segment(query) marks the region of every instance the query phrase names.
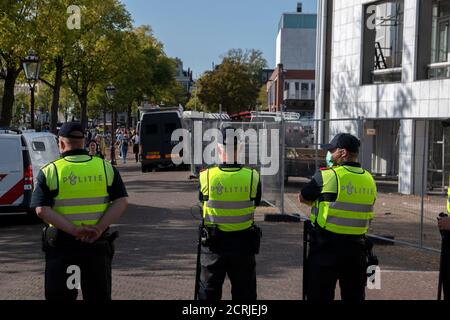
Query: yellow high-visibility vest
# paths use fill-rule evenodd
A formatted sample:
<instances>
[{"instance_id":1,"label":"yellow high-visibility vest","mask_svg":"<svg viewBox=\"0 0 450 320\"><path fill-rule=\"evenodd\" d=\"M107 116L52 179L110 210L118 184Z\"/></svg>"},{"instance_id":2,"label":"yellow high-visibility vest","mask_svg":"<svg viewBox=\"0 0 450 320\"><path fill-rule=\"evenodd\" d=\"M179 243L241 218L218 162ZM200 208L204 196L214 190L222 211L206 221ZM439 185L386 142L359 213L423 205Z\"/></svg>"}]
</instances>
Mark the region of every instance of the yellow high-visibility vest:
<instances>
[{"instance_id":1,"label":"yellow high-visibility vest","mask_svg":"<svg viewBox=\"0 0 450 320\"><path fill-rule=\"evenodd\" d=\"M448 189L447 207L448 212L450 215L450 186Z\"/></svg>"},{"instance_id":2,"label":"yellow high-visibility vest","mask_svg":"<svg viewBox=\"0 0 450 320\"><path fill-rule=\"evenodd\" d=\"M84 155L77 155L62 158L55 161L44 167L42 170L46 178L46 181L50 191L57 191L57 195L54 199L55 202L53 208L56 212L64 216L75 225L80 226L81 224L90 225L96 225L108 208L110 203L108 196L107 187L112 185L114 174L112 166L101 158Z\"/></svg>"},{"instance_id":3,"label":"yellow high-visibility vest","mask_svg":"<svg viewBox=\"0 0 450 320\"><path fill-rule=\"evenodd\" d=\"M346 166L340 166L322 170L321 171L323 182L323 186L320 197L316 200L312 208L311 215L312 223L316 222L320 227L334 233L352 235L362 235L367 233L370 223L374 216L373 209L377 194L377 190L375 182L371 174L363 169ZM323 194L337 193L337 197L334 202L326 201Z\"/></svg>"},{"instance_id":4,"label":"yellow high-visibility vest","mask_svg":"<svg viewBox=\"0 0 450 320\"><path fill-rule=\"evenodd\" d=\"M254 199L256 198L259 181L259 175L257 171L247 168L224 168L214 167L201 172L200 175L200 185L203 196L207 199L203 204L203 217L206 225L217 225L220 231L231 232L245 230L251 227L254 221L255 204Z\"/></svg>"}]
</instances>

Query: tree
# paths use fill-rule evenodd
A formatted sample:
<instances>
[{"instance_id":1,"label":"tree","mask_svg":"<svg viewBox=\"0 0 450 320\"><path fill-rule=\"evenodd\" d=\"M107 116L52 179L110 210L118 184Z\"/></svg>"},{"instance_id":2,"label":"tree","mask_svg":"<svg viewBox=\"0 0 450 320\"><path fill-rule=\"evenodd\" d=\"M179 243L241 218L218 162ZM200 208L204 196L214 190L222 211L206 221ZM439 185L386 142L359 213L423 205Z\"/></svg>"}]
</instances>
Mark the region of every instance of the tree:
<instances>
[{"instance_id":1,"label":"tree","mask_svg":"<svg viewBox=\"0 0 450 320\"><path fill-rule=\"evenodd\" d=\"M261 86L262 70L267 67L267 60L263 57L263 53L259 50L251 49L246 49L245 51L242 49L230 49L227 53L224 58L227 58L233 61L246 65L252 77L252 81L258 88Z\"/></svg>"},{"instance_id":2,"label":"tree","mask_svg":"<svg viewBox=\"0 0 450 320\"><path fill-rule=\"evenodd\" d=\"M121 71L119 62L127 50L122 46L125 34L123 31L131 29L131 19L123 4L120 3L116 0L83 0L84 4L82 13L83 19L82 31L76 44L73 48L74 52L71 63L71 67L68 71L68 85L77 97L79 101L81 109L81 122L84 128L88 126L87 112L89 93L94 89L97 84L101 84L109 81L115 77Z\"/></svg>"},{"instance_id":3,"label":"tree","mask_svg":"<svg viewBox=\"0 0 450 320\"><path fill-rule=\"evenodd\" d=\"M258 90L254 85L251 73L247 65L241 63L225 57L220 66L214 71L207 72L197 81L198 91L198 97L201 103L205 105L208 111L218 112L220 103L222 106L222 110L231 113L249 110L255 105L258 94Z\"/></svg>"},{"instance_id":4,"label":"tree","mask_svg":"<svg viewBox=\"0 0 450 320\"><path fill-rule=\"evenodd\" d=\"M261 86L257 100L258 108L259 111L263 111L268 109L268 102L267 89L266 85L262 85L264 86Z\"/></svg>"},{"instance_id":5,"label":"tree","mask_svg":"<svg viewBox=\"0 0 450 320\"><path fill-rule=\"evenodd\" d=\"M69 60L74 48L83 30L79 30L67 27L67 21L69 17L66 9L74 2L70 0L55 0L51 1L43 0L37 0L39 10L37 11L36 24L36 47L44 63L43 64L40 80L48 86L52 91L52 100L50 114L51 115L50 128L51 132L56 133L58 117L58 110L60 102L61 89L63 85L64 75L65 70L70 67Z\"/></svg>"},{"instance_id":6,"label":"tree","mask_svg":"<svg viewBox=\"0 0 450 320\"><path fill-rule=\"evenodd\" d=\"M252 49L251 50L231 49L222 58L222 62L216 70L205 72L197 82L198 90L198 100L205 106L208 111L217 111L221 103L222 109L230 113L251 110L257 105L257 100L261 87L261 79L262 69L267 66L267 62L263 57L261 51Z\"/></svg>"},{"instance_id":7,"label":"tree","mask_svg":"<svg viewBox=\"0 0 450 320\"><path fill-rule=\"evenodd\" d=\"M202 111L206 111L207 110L206 106L202 104L198 96L198 89L195 89L193 92L191 97L185 106L186 110Z\"/></svg>"},{"instance_id":8,"label":"tree","mask_svg":"<svg viewBox=\"0 0 450 320\"><path fill-rule=\"evenodd\" d=\"M4 65L4 68L6 72L0 118L0 126L9 126L11 122L14 103L14 93L16 81L22 69L21 60L25 55L31 45L30 36L32 29L32 23L34 19L35 7L35 1L31 0L14 1L12 0L1 0L0 5L0 64Z\"/></svg>"},{"instance_id":9,"label":"tree","mask_svg":"<svg viewBox=\"0 0 450 320\"><path fill-rule=\"evenodd\" d=\"M176 65L174 60L167 57L164 52L162 44L154 37L150 26L140 26L131 32L127 32L124 37L124 44L128 54L120 59L121 70L112 81L116 87L117 91L116 104L126 108L130 127L131 114L135 105L142 101L145 95L151 103L158 104L162 102L168 105L177 105L186 103L186 94L179 84L175 80Z\"/></svg>"}]
</instances>

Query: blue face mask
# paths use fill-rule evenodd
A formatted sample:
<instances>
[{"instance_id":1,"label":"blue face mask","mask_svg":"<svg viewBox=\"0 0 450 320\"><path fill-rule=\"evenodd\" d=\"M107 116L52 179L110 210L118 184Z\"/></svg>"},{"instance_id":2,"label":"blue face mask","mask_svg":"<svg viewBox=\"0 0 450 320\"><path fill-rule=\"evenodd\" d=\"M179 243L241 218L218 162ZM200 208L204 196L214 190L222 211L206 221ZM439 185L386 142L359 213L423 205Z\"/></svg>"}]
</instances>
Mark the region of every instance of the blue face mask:
<instances>
[{"instance_id":1,"label":"blue face mask","mask_svg":"<svg viewBox=\"0 0 450 320\"><path fill-rule=\"evenodd\" d=\"M334 163L332 157L332 153L329 151L328 150L326 157L326 163L328 168L330 168L334 166Z\"/></svg>"}]
</instances>

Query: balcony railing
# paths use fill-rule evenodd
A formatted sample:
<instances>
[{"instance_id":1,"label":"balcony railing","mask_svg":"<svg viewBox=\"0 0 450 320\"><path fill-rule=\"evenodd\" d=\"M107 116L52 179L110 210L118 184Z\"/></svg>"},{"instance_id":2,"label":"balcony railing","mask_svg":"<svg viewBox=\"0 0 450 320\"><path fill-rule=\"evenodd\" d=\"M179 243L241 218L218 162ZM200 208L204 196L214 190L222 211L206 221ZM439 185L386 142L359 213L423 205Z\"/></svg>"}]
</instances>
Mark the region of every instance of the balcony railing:
<instances>
[{"instance_id":1,"label":"balcony railing","mask_svg":"<svg viewBox=\"0 0 450 320\"><path fill-rule=\"evenodd\" d=\"M431 79L441 79L450 78L450 62L440 62L436 63L433 63L428 65L428 78Z\"/></svg>"},{"instance_id":2,"label":"balcony railing","mask_svg":"<svg viewBox=\"0 0 450 320\"><path fill-rule=\"evenodd\" d=\"M401 82L402 74L402 67L393 67L395 68L390 68L373 70L372 73L373 79L373 83L384 83L397 82Z\"/></svg>"}]
</instances>

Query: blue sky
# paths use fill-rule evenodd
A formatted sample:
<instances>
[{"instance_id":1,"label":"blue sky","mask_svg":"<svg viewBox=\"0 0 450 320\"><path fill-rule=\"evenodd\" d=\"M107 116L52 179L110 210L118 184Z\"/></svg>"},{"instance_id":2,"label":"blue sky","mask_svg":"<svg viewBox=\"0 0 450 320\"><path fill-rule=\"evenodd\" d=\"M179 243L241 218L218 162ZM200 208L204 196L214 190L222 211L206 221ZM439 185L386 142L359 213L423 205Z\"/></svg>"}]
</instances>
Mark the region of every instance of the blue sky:
<instances>
[{"instance_id":1,"label":"blue sky","mask_svg":"<svg viewBox=\"0 0 450 320\"><path fill-rule=\"evenodd\" d=\"M268 62L269 67L273 68L275 64L275 43L277 30L280 17L283 12L295 12L297 1L284 0L164 0L121 0L133 17L135 26L146 24L153 28L155 36L163 43L167 55L171 57L178 57L183 60L185 69L189 67L194 71L194 76L198 77L202 72L211 68L212 63L220 63L220 56L232 48L252 48L261 50ZM303 13L316 13L316 0L303 0Z\"/></svg>"}]
</instances>

